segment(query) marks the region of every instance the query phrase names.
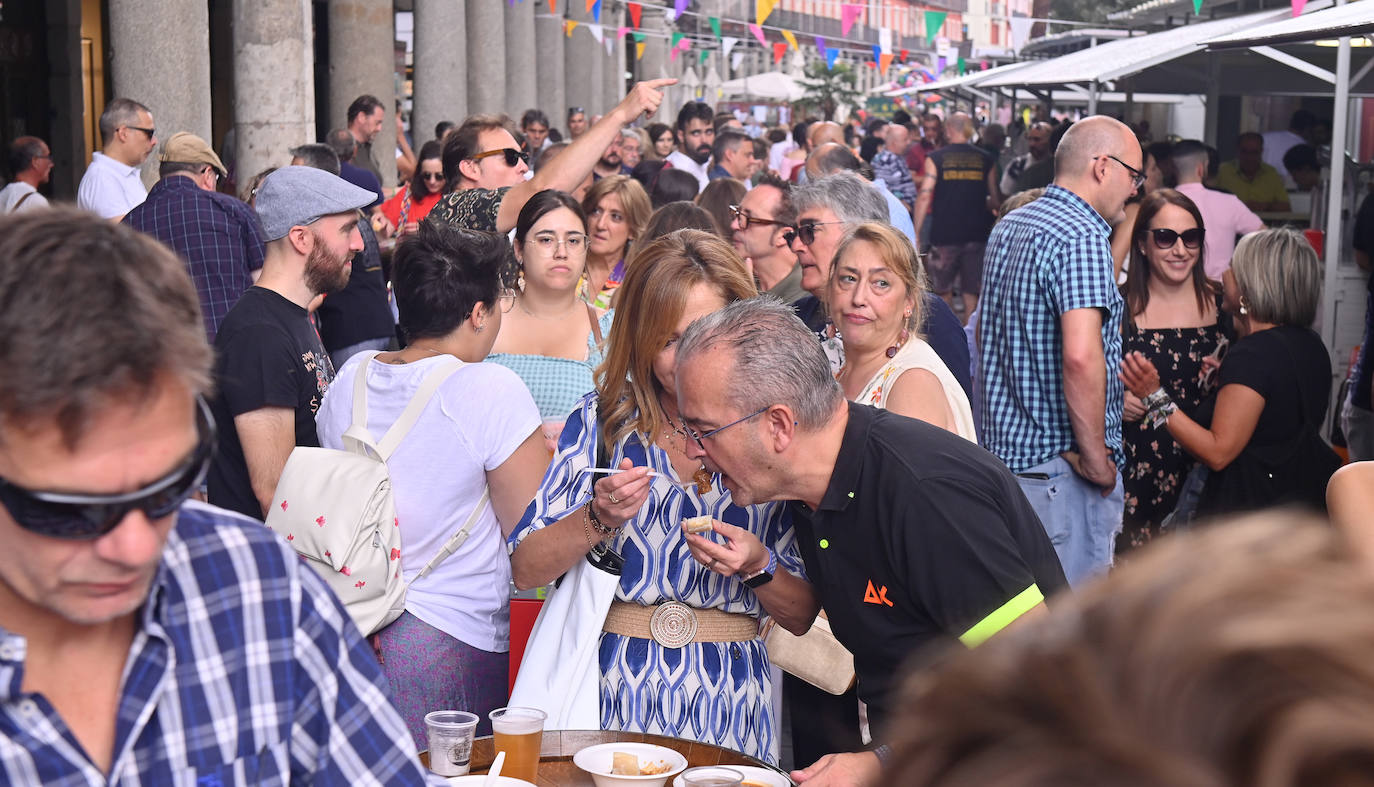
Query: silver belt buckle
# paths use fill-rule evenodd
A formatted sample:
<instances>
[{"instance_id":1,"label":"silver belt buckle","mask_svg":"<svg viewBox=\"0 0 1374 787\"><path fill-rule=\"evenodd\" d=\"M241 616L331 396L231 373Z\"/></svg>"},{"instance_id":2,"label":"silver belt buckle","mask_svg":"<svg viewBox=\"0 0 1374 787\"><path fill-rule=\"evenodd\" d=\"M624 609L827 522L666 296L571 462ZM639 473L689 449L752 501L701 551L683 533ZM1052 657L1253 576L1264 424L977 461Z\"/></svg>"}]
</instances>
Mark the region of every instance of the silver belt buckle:
<instances>
[{"instance_id":1,"label":"silver belt buckle","mask_svg":"<svg viewBox=\"0 0 1374 787\"><path fill-rule=\"evenodd\" d=\"M651 637L662 646L668 648L681 648L695 639L698 625L695 610L682 602L670 601L658 605L651 617L650 624Z\"/></svg>"}]
</instances>

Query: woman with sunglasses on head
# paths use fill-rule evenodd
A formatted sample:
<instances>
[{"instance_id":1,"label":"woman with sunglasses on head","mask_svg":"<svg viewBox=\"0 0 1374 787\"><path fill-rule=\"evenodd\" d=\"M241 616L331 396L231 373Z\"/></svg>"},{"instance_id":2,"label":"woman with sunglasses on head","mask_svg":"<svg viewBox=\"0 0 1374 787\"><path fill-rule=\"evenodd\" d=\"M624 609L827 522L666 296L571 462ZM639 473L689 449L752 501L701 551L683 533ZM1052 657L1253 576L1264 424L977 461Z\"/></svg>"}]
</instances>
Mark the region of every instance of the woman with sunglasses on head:
<instances>
[{"instance_id":1,"label":"woman with sunglasses on head","mask_svg":"<svg viewBox=\"0 0 1374 787\"><path fill-rule=\"evenodd\" d=\"M1302 234L1292 230L1268 229L1249 234L1237 243L1229 268L1223 275L1223 308L1232 313L1238 338L1215 370L1216 390L1191 412L1185 412L1162 377L1170 372L1167 363L1180 356L1179 364L1197 361L1182 348L1153 361L1139 350L1124 353L1121 377L1131 394L1143 401L1146 426L1162 444L1164 435L1154 427L1161 427L1208 471L1195 511L1199 515L1217 515L1294 503L1324 510L1326 484L1340 461L1318 433L1327 409L1331 383L1330 356L1320 336L1311 329L1321 297L1322 273L1316 254ZM1211 299L1198 298L1198 306L1204 309Z\"/></svg>"},{"instance_id":2,"label":"woman with sunglasses on head","mask_svg":"<svg viewBox=\"0 0 1374 787\"><path fill-rule=\"evenodd\" d=\"M579 285L586 269L589 243L583 208L567 193L549 190L535 195L522 210L516 227L513 246L519 266L520 286L516 292L516 306L504 318L489 361L511 368L525 383L539 408L546 448L551 456L567 417L582 396L594 388L593 371L601 361L603 340L610 328L612 312L601 313L578 297Z\"/></svg>"},{"instance_id":3,"label":"woman with sunglasses on head","mask_svg":"<svg viewBox=\"0 0 1374 787\"><path fill-rule=\"evenodd\" d=\"M315 417L322 447L339 449L352 422L357 375L365 375L367 433L379 443L432 371L457 359L463 363L439 387L387 461L402 544L399 568L408 584L403 615L377 633L374 640L393 698L417 746L426 746L425 713L440 708L461 708L479 714L479 735L490 729L486 714L508 702L509 568L503 541L520 519L547 465L536 407L520 379L507 369L484 362L515 294L500 287L499 272L507 252L505 238L492 234L426 224L399 244L392 269L401 330L410 344L401 351L357 355L342 367ZM417 575L467 523L469 536L423 578Z\"/></svg>"},{"instance_id":4,"label":"woman with sunglasses on head","mask_svg":"<svg viewBox=\"0 0 1374 787\"><path fill-rule=\"evenodd\" d=\"M1189 412L1215 389L1214 365L1203 360L1225 351L1231 332L1230 320L1221 307L1221 285L1204 277L1205 228L1200 211L1190 198L1170 188L1150 192L1138 205L1130 250L1130 261L1122 291L1127 307L1122 324L1123 354L1138 352L1159 370L1160 382L1177 406ZM1144 422L1145 408L1140 398L1127 390L1123 415L1123 443L1125 451L1123 529L1117 540L1116 554L1144 545L1159 533L1162 521L1177 505L1183 483L1196 461L1175 443Z\"/></svg>"},{"instance_id":5,"label":"woman with sunglasses on head","mask_svg":"<svg viewBox=\"0 0 1374 787\"><path fill-rule=\"evenodd\" d=\"M581 203L586 216L589 241L585 274L579 285L582 299L599 309L609 309L612 295L623 279L629 246L642 234L652 212L649 197L638 181L626 175L615 175L595 181Z\"/></svg>"},{"instance_id":6,"label":"woman with sunglasses on head","mask_svg":"<svg viewBox=\"0 0 1374 787\"><path fill-rule=\"evenodd\" d=\"M785 507L776 502L739 507L719 479L686 454L686 440L730 439L748 418L699 436L680 421L673 367L676 340L692 321L757 292L731 245L700 230L678 230L646 246L633 261L618 295L618 317L612 326L605 361L597 372L597 390L584 398L567 422L554 460L531 507L509 540L515 585L525 588L551 583L588 554L609 547L625 558L622 574L598 644L602 728L669 735L712 743L776 763L778 734L770 664L758 631L758 618L767 613L794 634L806 631L817 608ZM732 548L731 562L698 562L690 548L684 520L701 516L712 519L708 538ZM695 620L698 637L688 627L650 622ZM748 566L734 559L745 550L759 561ZM609 474L587 472L594 467L618 467L624 472Z\"/></svg>"},{"instance_id":7,"label":"woman with sunglasses on head","mask_svg":"<svg viewBox=\"0 0 1374 787\"><path fill-rule=\"evenodd\" d=\"M445 180L442 168L440 144L432 139L421 147L418 164L409 184L381 205L381 210L395 230L398 238L416 232L419 224L443 196Z\"/></svg>"}]
</instances>

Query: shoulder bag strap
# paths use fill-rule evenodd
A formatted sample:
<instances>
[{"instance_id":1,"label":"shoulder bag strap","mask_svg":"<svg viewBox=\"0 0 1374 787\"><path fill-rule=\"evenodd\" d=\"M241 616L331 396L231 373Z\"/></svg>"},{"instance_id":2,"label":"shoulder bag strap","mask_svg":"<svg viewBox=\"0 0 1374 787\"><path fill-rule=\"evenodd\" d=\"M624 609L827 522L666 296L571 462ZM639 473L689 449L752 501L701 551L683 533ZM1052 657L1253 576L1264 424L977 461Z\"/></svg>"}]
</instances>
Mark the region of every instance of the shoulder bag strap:
<instances>
[{"instance_id":1,"label":"shoulder bag strap","mask_svg":"<svg viewBox=\"0 0 1374 787\"><path fill-rule=\"evenodd\" d=\"M10 212L15 212L23 205L25 201L35 193L35 190L27 193L17 201L13 207L11 208Z\"/></svg>"},{"instance_id":2,"label":"shoulder bag strap","mask_svg":"<svg viewBox=\"0 0 1374 787\"><path fill-rule=\"evenodd\" d=\"M586 307L589 315L591 331L597 345L603 344L603 335L599 323L599 319L596 310L591 304L587 304Z\"/></svg>"},{"instance_id":3,"label":"shoulder bag strap","mask_svg":"<svg viewBox=\"0 0 1374 787\"><path fill-rule=\"evenodd\" d=\"M490 496L490 486L484 486L483 493L461 529L454 534L444 545L441 549L420 571L407 586L427 576L435 568L462 546L468 538L472 527L480 515L488 507Z\"/></svg>"},{"instance_id":4,"label":"shoulder bag strap","mask_svg":"<svg viewBox=\"0 0 1374 787\"><path fill-rule=\"evenodd\" d=\"M463 361L450 356L438 363L435 368L428 372L405 409L379 442L379 454L385 462L399 446L433 397L439 387L453 374L465 365Z\"/></svg>"}]
</instances>

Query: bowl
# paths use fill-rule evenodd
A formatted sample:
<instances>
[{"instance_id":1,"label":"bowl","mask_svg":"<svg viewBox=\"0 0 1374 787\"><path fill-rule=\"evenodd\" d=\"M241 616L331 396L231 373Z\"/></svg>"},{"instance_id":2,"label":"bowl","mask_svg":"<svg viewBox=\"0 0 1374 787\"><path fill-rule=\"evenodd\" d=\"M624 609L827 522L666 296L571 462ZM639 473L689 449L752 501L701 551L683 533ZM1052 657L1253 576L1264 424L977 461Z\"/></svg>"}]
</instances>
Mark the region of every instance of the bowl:
<instances>
[{"instance_id":1,"label":"bowl","mask_svg":"<svg viewBox=\"0 0 1374 787\"><path fill-rule=\"evenodd\" d=\"M651 744L636 742L620 742L590 746L579 750L573 757L574 764L591 775L596 787L663 787L672 778L687 768L688 762L682 754L672 749ZM662 761L670 766L665 773L639 776L615 775L610 774L614 752L632 754L639 758L641 766Z\"/></svg>"},{"instance_id":2,"label":"bowl","mask_svg":"<svg viewBox=\"0 0 1374 787\"><path fill-rule=\"evenodd\" d=\"M792 787L793 783L788 777L774 770L755 766L729 764L724 766L740 772L744 775L744 783L745 787L752 785L764 787ZM674 778L673 787L683 787L680 774Z\"/></svg>"},{"instance_id":3,"label":"bowl","mask_svg":"<svg viewBox=\"0 0 1374 787\"><path fill-rule=\"evenodd\" d=\"M448 784L456 786L463 785L470 787L477 787L483 784L488 777L484 775L474 775L470 774L448 778ZM492 783L493 787L537 787L532 783L524 780L503 776L497 776Z\"/></svg>"}]
</instances>

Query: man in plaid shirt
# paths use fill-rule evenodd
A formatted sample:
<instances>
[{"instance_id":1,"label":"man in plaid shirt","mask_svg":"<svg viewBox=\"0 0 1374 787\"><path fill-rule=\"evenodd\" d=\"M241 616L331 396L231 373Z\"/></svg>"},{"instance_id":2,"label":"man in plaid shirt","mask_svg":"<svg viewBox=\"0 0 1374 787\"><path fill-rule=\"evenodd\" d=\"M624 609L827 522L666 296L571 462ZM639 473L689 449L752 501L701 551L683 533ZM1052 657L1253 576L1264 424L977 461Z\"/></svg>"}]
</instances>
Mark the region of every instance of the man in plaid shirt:
<instances>
[{"instance_id":1,"label":"man in plaid shirt","mask_svg":"<svg viewBox=\"0 0 1374 787\"><path fill-rule=\"evenodd\" d=\"M1002 459L1015 474L1050 535L1070 583L1077 584L1112 565L1115 536L1122 522L1121 427L1124 391L1118 376L1122 356L1120 332L1123 302L1114 283L1110 239L1112 226L1124 219L1124 203L1143 183L1141 147L1127 126L1103 115L1079 121L1064 135L1055 157L1056 179L1041 198L1007 215L993 230L987 245L980 321L984 415L983 445Z\"/></svg>"},{"instance_id":2,"label":"man in plaid shirt","mask_svg":"<svg viewBox=\"0 0 1374 787\"><path fill-rule=\"evenodd\" d=\"M198 487L211 456L215 430L202 397L210 385L211 351L201 327L196 293L176 255L145 236L71 208L54 209L0 219L0 363L0 578L0 784L50 787L84 785L419 785L428 780L368 646L321 579L278 537L252 520L188 500Z\"/></svg>"}]
</instances>

